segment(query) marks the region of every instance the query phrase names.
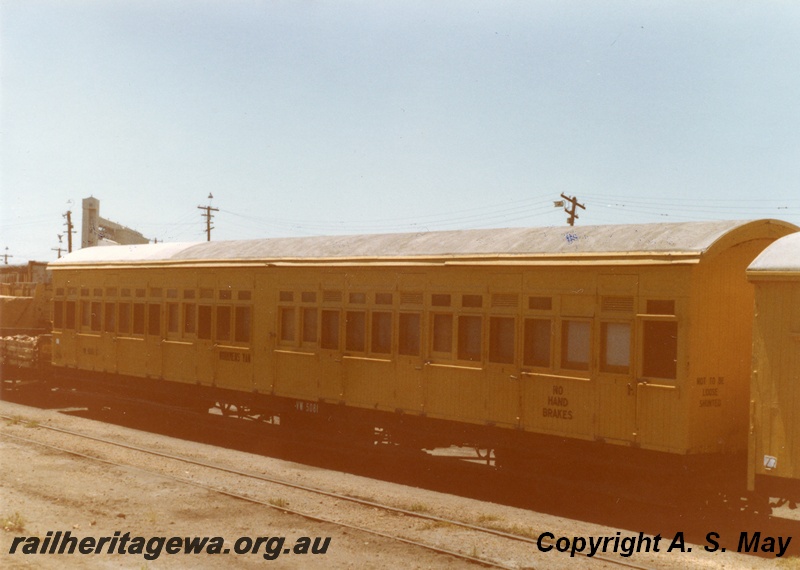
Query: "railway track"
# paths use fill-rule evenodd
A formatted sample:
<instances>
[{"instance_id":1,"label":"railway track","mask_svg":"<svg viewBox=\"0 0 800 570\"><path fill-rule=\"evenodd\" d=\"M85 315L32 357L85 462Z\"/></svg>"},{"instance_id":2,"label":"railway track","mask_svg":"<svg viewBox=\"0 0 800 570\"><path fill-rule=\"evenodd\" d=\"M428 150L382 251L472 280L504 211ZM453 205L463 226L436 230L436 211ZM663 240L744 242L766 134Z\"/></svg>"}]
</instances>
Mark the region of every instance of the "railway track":
<instances>
[{"instance_id":1,"label":"railway track","mask_svg":"<svg viewBox=\"0 0 800 570\"><path fill-rule=\"evenodd\" d=\"M542 547L554 546L553 541L535 534L523 535L512 531L441 516L428 512L421 505L399 506L359 497L351 496L273 476L238 469L201 460L57 427L39 424L37 428L67 436L72 444L67 447L38 439L4 432L5 437L37 445L92 461L136 469L227 496L302 517L312 521L325 523L417 546L447 556L492 568L521 568L542 566ZM597 554L590 558L578 552L582 567L621 567L645 570L649 568L617 556ZM452 533L430 532L442 528L456 529L464 544L482 544L481 552L461 550L453 546ZM402 517L402 532L398 531L396 521ZM0 416L7 421L14 421L10 416ZM158 458L157 464L153 464L152 458Z\"/></svg>"}]
</instances>

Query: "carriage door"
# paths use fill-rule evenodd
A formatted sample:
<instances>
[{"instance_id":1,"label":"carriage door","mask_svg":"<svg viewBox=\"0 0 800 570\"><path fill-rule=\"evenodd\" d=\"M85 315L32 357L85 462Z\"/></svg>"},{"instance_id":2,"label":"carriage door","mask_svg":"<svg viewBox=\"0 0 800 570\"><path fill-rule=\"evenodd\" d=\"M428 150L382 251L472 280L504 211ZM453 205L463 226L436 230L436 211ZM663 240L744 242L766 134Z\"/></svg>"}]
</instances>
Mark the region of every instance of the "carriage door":
<instances>
[{"instance_id":1,"label":"carriage door","mask_svg":"<svg viewBox=\"0 0 800 570\"><path fill-rule=\"evenodd\" d=\"M521 378L516 354L519 325L520 297L519 291L523 288L521 274L513 275L491 275L491 292L488 299L488 349L485 362L486 374L486 394L487 420L501 425L514 426L521 426Z\"/></svg>"},{"instance_id":2,"label":"carriage door","mask_svg":"<svg viewBox=\"0 0 800 570\"><path fill-rule=\"evenodd\" d=\"M345 320L345 274L331 274L324 275L321 284L321 301L319 319L320 342L319 347L318 382L316 395L321 399L334 402L343 402L347 397L344 391L343 378L343 359Z\"/></svg>"},{"instance_id":3,"label":"carriage door","mask_svg":"<svg viewBox=\"0 0 800 570\"><path fill-rule=\"evenodd\" d=\"M189 311L195 311L195 316L187 315L187 318L195 320L196 341L195 364L196 379L199 384L208 386L214 384L216 379L216 364L213 337L213 316L215 289L215 280L213 275L201 275L199 280L195 303L189 304Z\"/></svg>"},{"instance_id":4,"label":"carriage door","mask_svg":"<svg viewBox=\"0 0 800 570\"><path fill-rule=\"evenodd\" d=\"M675 418L680 417L682 407L680 399L680 392L677 386L679 326L675 299L642 299L642 313L637 316L639 323L638 332L639 360L637 365L638 371L638 396L637 425L640 444L650 447L672 448L681 447L680 430L665 429Z\"/></svg>"},{"instance_id":5,"label":"carriage door","mask_svg":"<svg viewBox=\"0 0 800 570\"><path fill-rule=\"evenodd\" d=\"M423 370L424 366L423 354L424 306L425 273L405 273L398 275L398 292L396 296L397 309L396 330L396 346L395 395L392 403L396 409L414 413L424 412Z\"/></svg>"},{"instance_id":6,"label":"carriage door","mask_svg":"<svg viewBox=\"0 0 800 570\"><path fill-rule=\"evenodd\" d=\"M145 351L147 356L146 365L146 376L152 378L163 378L162 342L164 338L163 313L164 289L159 286L147 286L145 302ZM162 275L157 275L151 282L160 284L164 282Z\"/></svg>"},{"instance_id":7,"label":"carriage door","mask_svg":"<svg viewBox=\"0 0 800 570\"><path fill-rule=\"evenodd\" d=\"M100 360L102 363L102 370L113 374L117 373L117 313L117 307L119 290L118 286L119 282L119 275L113 274L105 278L104 293L102 311L102 330L100 346Z\"/></svg>"},{"instance_id":8,"label":"carriage door","mask_svg":"<svg viewBox=\"0 0 800 570\"><path fill-rule=\"evenodd\" d=\"M633 360L633 349L636 299L638 288L638 275L600 275L598 279L598 316L596 320L596 332L598 356L597 391L597 436L605 439L632 442L637 440L637 395L638 387Z\"/></svg>"}]
</instances>

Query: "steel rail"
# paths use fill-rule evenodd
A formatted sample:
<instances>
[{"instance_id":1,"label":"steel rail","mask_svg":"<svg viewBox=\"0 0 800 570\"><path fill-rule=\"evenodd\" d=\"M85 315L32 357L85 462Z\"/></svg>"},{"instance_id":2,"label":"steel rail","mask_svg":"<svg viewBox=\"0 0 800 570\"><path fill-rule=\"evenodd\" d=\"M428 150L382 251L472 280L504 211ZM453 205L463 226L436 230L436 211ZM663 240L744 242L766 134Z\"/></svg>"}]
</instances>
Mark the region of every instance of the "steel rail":
<instances>
[{"instance_id":1,"label":"steel rail","mask_svg":"<svg viewBox=\"0 0 800 570\"><path fill-rule=\"evenodd\" d=\"M510 533L500 530L446 518L435 515L408 510L293 482L278 478L261 475L185 457L145 448L99 437L83 434L62 428L39 424L38 427L146 454L277 485L390 512L433 522L447 524L476 532L487 534L510 540L537 545L541 542L550 545L555 545L553 541L542 539L537 534L534 538ZM510 568L493 561L488 561L426 544L388 535L368 529L319 517L311 514L264 502L211 486L207 486L193 481L168 475L163 476L233 497L271 507L280 511L298 515L308 519L350 528L424 547L437 552L454 556L480 564L501 568ZM596 553L592 558L599 561L637 570L650 570L650 568ZM116 465L121 465L104 459L90 456L9 434L4 434L17 439L27 441L83 457ZM14 420L10 416L0 415L2 419ZM579 552L575 554L589 558L588 554ZM135 468L150 473L154 472L140 468Z\"/></svg>"}]
</instances>

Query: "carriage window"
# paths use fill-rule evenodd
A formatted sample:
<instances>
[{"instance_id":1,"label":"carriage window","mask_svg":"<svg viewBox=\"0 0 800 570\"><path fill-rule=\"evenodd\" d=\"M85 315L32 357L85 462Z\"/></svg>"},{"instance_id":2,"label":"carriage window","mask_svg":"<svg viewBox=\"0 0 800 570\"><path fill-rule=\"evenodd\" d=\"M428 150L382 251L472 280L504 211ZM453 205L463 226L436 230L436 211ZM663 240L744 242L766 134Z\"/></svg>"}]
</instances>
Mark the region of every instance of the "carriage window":
<instances>
[{"instance_id":1,"label":"carriage window","mask_svg":"<svg viewBox=\"0 0 800 570\"><path fill-rule=\"evenodd\" d=\"M145 332L145 305L142 303L133 303L133 334L139 334L143 335Z\"/></svg>"},{"instance_id":2,"label":"carriage window","mask_svg":"<svg viewBox=\"0 0 800 570\"><path fill-rule=\"evenodd\" d=\"M552 297L529 297L528 308L532 310L546 310L548 311L552 309Z\"/></svg>"},{"instance_id":3,"label":"carriage window","mask_svg":"<svg viewBox=\"0 0 800 570\"><path fill-rule=\"evenodd\" d=\"M590 323L585 321L567 320L563 320L562 326L561 366L566 369L581 370L588 370L589 366L591 331Z\"/></svg>"},{"instance_id":4,"label":"carriage window","mask_svg":"<svg viewBox=\"0 0 800 570\"><path fill-rule=\"evenodd\" d=\"M674 321L653 321L644 321L643 338L642 372L645 377L668 379L677 379L677 345L678 323Z\"/></svg>"},{"instance_id":5,"label":"carriage window","mask_svg":"<svg viewBox=\"0 0 800 570\"><path fill-rule=\"evenodd\" d=\"M366 303L366 293L360 292L355 293L349 293L349 303L354 304L362 304Z\"/></svg>"},{"instance_id":6,"label":"carriage window","mask_svg":"<svg viewBox=\"0 0 800 570\"><path fill-rule=\"evenodd\" d=\"M250 342L251 320L251 307L247 306L237 306L235 309L235 341L245 343Z\"/></svg>"},{"instance_id":7,"label":"carriage window","mask_svg":"<svg viewBox=\"0 0 800 570\"><path fill-rule=\"evenodd\" d=\"M327 349L331 349L335 350L339 348L339 328L340 314L338 310L323 310L321 316L321 347Z\"/></svg>"},{"instance_id":8,"label":"carriage window","mask_svg":"<svg viewBox=\"0 0 800 570\"><path fill-rule=\"evenodd\" d=\"M116 310L115 303L110 302L105 304L105 317L104 330L107 332L115 332L116 320Z\"/></svg>"},{"instance_id":9,"label":"carriage window","mask_svg":"<svg viewBox=\"0 0 800 570\"><path fill-rule=\"evenodd\" d=\"M54 301L53 310L53 326L55 329L59 329L63 328L64 319L63 316L63 309L64 301Z\"/></svg>"},{"instance_id":10,"label":"carriage window","mask_svg":"<svg viewBox=\"0 0 800 570\"><path fill-rule=\"evenodd\" d=\"M211 338L212 322L212 307L208 305L200 305L198 308L198 313L197 334L199 339L210 340Z\"/></svg>"},{"instance_id":11,"label":"carriage window","mask_svg":"<svg viewBox=\"0 0 800 570\"><path fill-rule=\"evenodd\" d=\"M184 334L192 335L196 333L197 327L197 312L195 304L190 303L184 305Z\"/></svg>"},{"instance_id":12,"label":"carriage window","mask_svg":"<svg viewBox=\"0 0 800 570\"><path fill-rule=\"evenodd\" d=\"M451 305L451 295L447 294L432 294L431 299L431 304L434 306L441 306L443 307Z\"/></svg>"},{"instance_id":13,"label":"carriage window","mask_svg":"<svg viewBox=\"0 0 800 570\"><path fill-rule=\"evenodd\" d=\"M280 332L281 330L280 340L286 342L294 342L295 338L295 309L285 307L280 309Z\"/></svg>"},{"instance_id":14,"label":"carriage window","mask_svg":"<svg viewBox=\"0 0 800 570\"><path fill-rule=\"evenodd\" d=\"M316 308L307 307L302 309L302 341L305 343L316 343L318 336L318 313Z\"/></svg>"},{"instance_id":15,"label":"carriage window","mask_svg":"<svg viewBox=\"0 0 800 570\"><path fill-rule=\"evenodd\" d=\"M491 317L490 322L489 341L490 345L489 352L489 361L497 363L514 363L515 329L515 319L511 317Z\"/></svg>"},{"instance_id":16,"label":"carriage window","mask_svg":"<svg viewBox=\"0 0 800 570\"><path fill-rule=\"evenodd\" d=\"M346 350L351 351L357 351L362 352L366 350L366 316L364 311L347 311L346 316Z\"/></svg>"},{"instance_id":17,"label":"carriage window","mask_svg":"<svg viewBox=\"0 0 800 570\"><path fill-rule=\"evenodd\" d=\"M675 300L647 300L647 313L653 315L675 315Z\"/></svg>"},{"instance_id":18,"label":"carriage window","mask_svg":"<svg viewBox=\"0 0 800 570\"><path fill-rule=\"evenodd\" d=\"M149 304L148 309L148 334L152 336L157 336L161 334L161 308L160 304Z\"/></svg>"},{"instance_id":19,"label":"carriage window","mask_svg":"<svg viewBox=\"0 0 800 570\"><path fill-rule=\"evenodd\" d=\"M91 315L91 303L88 301L81 301L81 327L88 329L90 325Z\"/></svg>"},{"instance_id":20,"label":"carriage window","mask_svg":"<svg viewBox=\"0 0 800 570\"><path fill-rule=\"evenodd\" d=\"M226 305L221 305L217 307L217 340L231 340L231 308Z\"/></svg>"},{"instance_id":21,"label":"carriage window","mask_svg":"<svg viewBox=\"0 0 800 570\"><path fill-rule=\"evenodd\" d=\"M66 301L65 328L70 329L74 329L76 322L76 312L75 301Z\"/></svg>"},{"instance_id":22,"label":"carriage window","mask_svg":"<svg viewBox=\"0 0 800 570\"><path fill-rule=\"evenodd\" d=\"M468 294L462 295L462 307L471 308L478 308L482 307L482 295Z\"/></svg>"},{"instance_id":23,"label":"carriage window","mask_svg":"<svg viewBox=\"0 0 800 570\"><path fill-rule=\"evenodd\" d=\"M551 321L548 319L525 319L523 364L527 366L550 367L551 349Z\"/></svg>"},{"instance_id":24,"label":"carriage window","mask_svg":"<svg viewBox=\"0 0 800 570\"><path fill-rule=\"evenodd\" d=\"M91 303L91 330L97 332L101 331L102 313L102 306L101 302L97 301Z\"/></svg>"},{"instance_id":25,"label":"carriage window","mask_svg":"<svg viewBox=\"0 0 800 570\"><path fill-rule=\"evenodd\" d=\"M375 303L379 305L392 305L393 301L393 297L392 293L376 293L375 298Z\"/></svg>"},{"instance_id":26,"label":"carriage window","mask_svg":"<svg viewBox=\"0 0 800 570\"><path fill-rule=\"evenodd\" d=\"M388 312L372 312L372 318L371 341L371 351L377 353L390 353L392 346L392 313Z\"/></svg>"},{"instance_id":27,"label":"carriage window","mask_svg":"<svg viewBox=\"0 0 800 570\"><path fill-rule=\"evenodd\" d=\"M609 322L603 322L601 325L601 361L600 366L602 371L628 374L630 368L631 344L631 323Z\"/></svg>"},{"instance_id":28,"label":"carriage window","mask_svg":"<svg viewBox=\"0 0 800 570\"><path fill-rule=\"evenodd\" d=\"M433 338L432 349L434 352L447 353L452 353L453 325L453 316L450 314L435 314L433 317Z\"/></svg>"},{"instance_id":29,"label":"carriage window","mask_svg":"<svg viewBox=\"0 0 800 570\"><path fill-rule=\"evenodd\" d=\"M131 331L131 304L126 302L119 304L119 315L118 332L124 334L129 334Z\"/></svg>"},{"instance_id":30,"label":"carriage window","mask_svg":"<svg viewBox=\"0 0 800 570\"><path fill-rule=\"evenodd\" d=\"M179 305L176 303L167 303L167 329L169 333L179 333ZM168 290L168 293L172 290Z\"/></svg>"},{"instance_id":31,"label":"carriage window","mask_svg":"<svg viewBox=\"0 0 800 570\"><path fill-rule=\"evenodd\" d=\"M417 313L401 313L399 316L399 345L398 350L401 355L412 356L418 356L420 353L420 346L421 316Z\"/></svg>"},{"instance_id":32,"label":"carriage window","mask_svg":"<svg viewBox=\"0 0 800 570\"><path fill-rule=\"evenodd\" d=\"M478 316L460 316L458 320L458 359L474 361L480 361L482 356L481 352L482 348L482 317Z\"/></svg>"}]
</instances>

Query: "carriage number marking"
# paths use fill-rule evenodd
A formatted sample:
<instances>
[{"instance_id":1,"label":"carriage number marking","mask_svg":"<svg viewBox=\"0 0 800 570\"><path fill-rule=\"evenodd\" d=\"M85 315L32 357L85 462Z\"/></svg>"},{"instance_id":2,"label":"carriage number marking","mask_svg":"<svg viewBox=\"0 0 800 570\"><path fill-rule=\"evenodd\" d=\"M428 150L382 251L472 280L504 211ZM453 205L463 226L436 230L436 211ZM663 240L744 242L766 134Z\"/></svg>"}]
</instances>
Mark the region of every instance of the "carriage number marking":
<instances>
[{"instance_id":1,"label":"carriage number marking","mask_svg":"<svg viewBox=\"0 0 800 570\"><path fill-rule=\"evenodd\" d=\"M297 400L295 404L296 410L301 412L308 413L319 413L319 404L314 402L309 402Z\"/></svg>"}]
</instances>

